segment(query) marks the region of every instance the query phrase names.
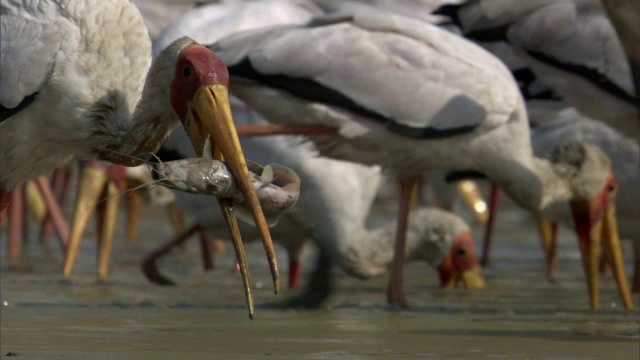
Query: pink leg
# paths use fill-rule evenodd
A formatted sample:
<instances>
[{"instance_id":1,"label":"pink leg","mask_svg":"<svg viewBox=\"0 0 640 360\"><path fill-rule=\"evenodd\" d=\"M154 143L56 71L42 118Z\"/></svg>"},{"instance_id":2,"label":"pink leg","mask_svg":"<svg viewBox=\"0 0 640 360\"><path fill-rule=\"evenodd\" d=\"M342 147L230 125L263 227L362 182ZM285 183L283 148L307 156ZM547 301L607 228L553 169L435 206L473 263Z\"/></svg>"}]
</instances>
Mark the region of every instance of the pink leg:
<instances>
[{"instance_id":1,"label":"pink leg","mask_svg":"<svg viewBox=\"0 0 640 360\"><path fill-rule=\"evenodd\" d=\"M24 187L20 186L13 191L11 203L12 203L10 211L9 235L8 252L9 259L16 259L20 256L22 249L22 243L24 239L23 226L24 220Z\"/></svg>"},{"instance_id":2,"label":"pink leg","mask_svg":"<svg viewBox=\"0 0 640 360\"><path fill-rule=\"evenodd\" d=\"M60 206L62 207L66 199L68 193L70 180L70 171L66 168L61 168L56 170L55 171L51 179L51 185ZM40 241L45 242L49 240L53 232L54 228L52 219L50 213L47 213L41 225L40 232Z\"/></svg>"},{"instance_id":3,"label":"pink leg","mask_svg":"<svg viewBox=\"0 0 640 360\"><path fill-rule=\"evenodd\" d=\"M398 221L397 225L395 247L387 293L387 299L389 304L394 305L399 305L406 308L407 303L403 287L403 276L406 242L406 236L408 224L408 219L412 193L420 178L412 178L408 180L400 180L400 192Z\"/></svg>"},{"instance_id":4,"label":"pink leg","mask_svg":"<svg viewBox=\"0 0 640 360\"><path fill-rule=\"evenodd\" d=\"M69 228L61 209L54 195L49 182L45 177L39 177L34 180L44 199L47 206L48 211L51 216L56 231L60 240L62 248L66 250L66 244L69 237Z\"/></svg>"},{"instance_id":5,"label":"pink leg","mask_svg":"<svg viewBox=\"0 0 640 360\"><path fill-rule=\"evenodd\" d=\"M489 254L495 220L497 215L499 195L500 195L500 190L498 186L494 184L492 184L490 197L489 214L485 230L484 244L483 249L482 256L480 262L482 266L487 266L489 259Z\"/></svg>"}]
</instances>

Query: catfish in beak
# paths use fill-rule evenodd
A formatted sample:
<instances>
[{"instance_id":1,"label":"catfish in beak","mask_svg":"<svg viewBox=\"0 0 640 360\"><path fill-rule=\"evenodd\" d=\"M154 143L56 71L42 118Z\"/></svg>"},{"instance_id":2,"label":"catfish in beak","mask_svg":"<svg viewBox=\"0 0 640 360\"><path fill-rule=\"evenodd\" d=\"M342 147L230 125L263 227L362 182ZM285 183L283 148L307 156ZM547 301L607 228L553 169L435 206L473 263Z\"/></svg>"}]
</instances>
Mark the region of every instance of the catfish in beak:
<instances>
[{"instance_id":1,"label":"catfish in beak","mask_svg":"<svg viewBox=\"0 0 640 360\"><path fill-rule=\"evenodd\" d=\"M211 155L214 159L225 161L239 188L261 236L270 266L276 295L279 291L279 274L276 256L266 220L255 192L250 182L248 168L240 144L231 113L228 92L229 75L226 66L211 50L195 43L185 47L181 52L176 65L174 81L172 85L171 101L174 109L180 118L198 157L203 155L207 139L211 140ZM248 270L243 246L235 216L228 200L221 199L219 202L226 220L243 275L248 301L250 297Z\"/></svg>"}]
</instances>

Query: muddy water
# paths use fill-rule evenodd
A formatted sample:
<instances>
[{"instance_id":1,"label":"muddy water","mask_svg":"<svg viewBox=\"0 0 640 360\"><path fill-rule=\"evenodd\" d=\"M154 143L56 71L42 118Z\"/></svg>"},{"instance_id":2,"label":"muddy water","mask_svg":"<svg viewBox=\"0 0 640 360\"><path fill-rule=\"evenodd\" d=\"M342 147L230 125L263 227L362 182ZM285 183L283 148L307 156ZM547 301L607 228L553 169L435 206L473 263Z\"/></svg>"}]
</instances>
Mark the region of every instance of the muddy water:
<instances>
[{"instance_id":1,"label":"muddy water","mask_svg":"<svg viewBox=\"0 0 640 360\"><path fill-rule=\"evenodd\" d=\"M269 282L268 268L259 243L248 246L257 307L254 321L248 320L239 276L233 272L233 256L230 248L216 258L216 270L206 273L202 271L195 242L160 262L161 268L180 285L173 287L158 287L147 282L139 270L140 258L169 237L170 229L162 211L148 209L143 226L143 239L137 244L125 244L121 230L117 235L110 279L100 283L94 278L95 246L90 233L85 239L79 261L70 280L63 280L59 274L61 256L55 241L43 247L34 240L27 244L20 270L11 270L3 250L0 287L0 353L24 359L95 359L118 358L145 359L359 359L422 358L445 359L638 359L640 355L640 322L638 310L627 312L622 310L611 275L601 277L602 311L590 311L579 257L573 235L567 231L561 231L558 274L553 282L545 279L543 258L531 216L510 206L498 219L498 235L491 266L485 270L488 288L481 291L445 290L438 289L436 272L421 263L407 265L405 286L412 306L407 310L390 309L385 302L386 277L363 281L349 278L336 269L339 289L323 309L313 311L283 310L277 305L295 292L273 295ZM629 245L624 243L628 270L631 266ZM286 254L280 251L279 259L285 265ZM637 310L640 302L636 293L634 299ZM480 227L475 230L476 239L480 239ZM314 255L311 248L308 257L311 262Z\"/></svg>"}]
</instances>

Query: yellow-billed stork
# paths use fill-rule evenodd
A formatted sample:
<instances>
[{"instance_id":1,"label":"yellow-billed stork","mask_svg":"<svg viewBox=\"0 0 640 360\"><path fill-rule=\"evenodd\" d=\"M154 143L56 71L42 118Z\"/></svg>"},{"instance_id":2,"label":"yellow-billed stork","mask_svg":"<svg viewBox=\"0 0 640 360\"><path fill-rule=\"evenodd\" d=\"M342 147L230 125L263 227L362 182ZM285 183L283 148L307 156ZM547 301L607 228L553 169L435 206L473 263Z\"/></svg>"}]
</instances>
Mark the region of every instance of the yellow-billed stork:
<instances>
[{"instance_id":1,"label":"yellow-billed stork","mask_svg":"<svg viewBox=\"0 0 640 360\"><path fill-rule=\"evenodd\" d=\"M3 203L11 190L28 179L49 173L74 157L101 160L128 166L138 165L143 157L156 150L177 123L181 122L187 131L197 154L202 155L206 139L210 138L214 145L211 150L217 158L224 157L251 207L256 224L260 231L271 266L276 293L279 286L277 266L267 225L254 192L248 180L248 172L232 120L227 93L228 73L224 63L212 52L189 38L180 38L164 49L151 64L151 42L138 9L127 0L2 0L1 5L1 89L2 121L0 125L0 187ZM240 241L238 232L233 231L234 241ZM234 218L229 220L231 228L236 228ZM83 227L75 221L74 229ZM71 258L69 249L65 263Z\"/></svg>"},{"instance_id":2,"label":"yellow-billed stork","mask_svg":"<svg viewBox=\"0 0 640 360\"><path fill-rule=\"evenodd\" d=\"M620 236L621 238L631 240L634 251L634 264L633 291L640 292L640 222L640 209L637 205L640 201L640 169L636 166L640 161L640 149L636 141L623 135L601 122L587 117L571 107L567 107L539 116L539 111L531 111L531 121L535 126L532 130L532 144L535 153L542 155L551 151L554 147L574 141L582 141L596 144L605 151L611 160L612 170L618 184L619 195L616 199L616 211ZM556 208L545 213L547 219L557 222L570 222L571 217L564 207ZM549 250L556 246L552 244Z\"/></svg>"},{"instance_id":3,"label":"yellow-billed stork","mask_svg":"<svg viewBox=\"0 0 640 360\"><path fill-rule=\"evenodd\" d=\"M523 100L509 70L496 58L473 43L427 23L399 16L375 14L368 12L335 14L315 19L305 26L283 26L234 34L210 46L227 64L230 70L233 93L272 122L284 124L320 124L337 129L335 134L310 137L322 155L381 166L393 171L403 183L401 195L395 254L388 291L388 301L393 304L407 304L401 284L410 191L417 176L429 168L479 171L499 185L518 204L527 209L540 210L558 202L570 201L575 214L581 240L584 245L592 306L598 307L594 248L599 245L601 223L610 224L614 215L606 199L613 181L606 156L594 146L575 144L558 150L551 161L534 157L530 145L528 120Z\"/></svg>"}]
</instances>

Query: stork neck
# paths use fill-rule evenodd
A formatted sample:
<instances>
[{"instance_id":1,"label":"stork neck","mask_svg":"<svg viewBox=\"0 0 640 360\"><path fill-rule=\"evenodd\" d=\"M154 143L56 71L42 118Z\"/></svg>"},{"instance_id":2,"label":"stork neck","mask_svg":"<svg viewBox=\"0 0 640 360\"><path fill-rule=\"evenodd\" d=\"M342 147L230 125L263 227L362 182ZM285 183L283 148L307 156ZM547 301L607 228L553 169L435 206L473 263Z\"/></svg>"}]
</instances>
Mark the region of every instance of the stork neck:
<instances>
[{"instance_id":1,"label":"stork neck","mask_svg":"<svg viewBox=\"0 0 640 360\"><path fill-rule=\"evenodd\" d=\"M354 231L339 244L339 264L344 271L352 275L365 279L375 277L387 272L392 262L395 242L396 226L395 222L373 230L362 228L358 231ZM420 250L421 246L421 234L410 224L407 234L405 253L405 260L410 261L423 258ZM432 259L436 264L438 259ZM431 259L426 260L432 264Z\"/></svg>"},{"instance_id":2,"label":"stork neck","mask_svg":"<svg viewBox=\"0 0 640 360\"><path fill-rule=\"evenodd\" d=\"M539 158L533 158L529 164L521 162L515 162L511 164L502 164L507 171L490 176L511 199L524 208L534 211L538 211L546 208L555 202L569 201L572 196L567 181L556 173L551 163L547 160Z\"/></svg>"},{"instance_id":3,"label":"stork neck","mask_svg":"<svg viewBox=\"0 0 640 360\"><path fill-rule=\"evenodd\" d=\"M140 101L132 116L123 113L115 114L109 118L98 119L100 129L96 133L96 138L94 151L99 159L126 166L136 166L142 164L144 160L151 153L155 153L177 122L170 116L162 115L145 105L145 101Z\"/></svg>"}]
</instances>

